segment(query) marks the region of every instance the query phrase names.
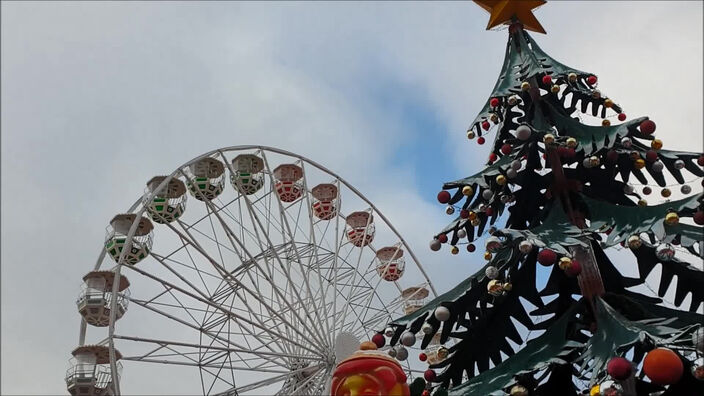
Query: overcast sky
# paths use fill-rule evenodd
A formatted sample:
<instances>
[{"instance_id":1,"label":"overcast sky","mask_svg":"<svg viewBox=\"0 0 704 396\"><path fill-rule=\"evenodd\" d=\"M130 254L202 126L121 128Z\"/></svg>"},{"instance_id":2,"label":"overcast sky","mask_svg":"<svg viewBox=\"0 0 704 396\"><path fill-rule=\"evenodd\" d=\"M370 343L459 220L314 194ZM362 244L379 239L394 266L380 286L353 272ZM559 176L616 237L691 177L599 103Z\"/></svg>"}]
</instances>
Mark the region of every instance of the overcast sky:
<instances>
[{"instance_id":1,"label":"overcast sky","mask_svg":"<svg viewBox=\"0 0 704 396\"><path fill-rule=\"evenodd\" d=\"M270 145L302 154L337 172L369 197L414 247L440 292L482 265L480 256L428 254L428 239L450 219L434 200L441 183L477 172L487 155L488 145L478 146L465 138L465 129L483 105L495 81L503 59L507 32L485 32L488 14L470 2L292 2L288 3L192 2L2 2L2 394L63 394L66 361L78 339L79 319L74 303L83 275L91 269L100 250L108 220L128 208L142 192L146 180L155 175L168 173L187 160L214 148L244 144ZM702 151L702 2L635 2L555 1L535 11L549 34L533 36L542 48L562 63L598 74L600 91L619 102L630 117L647 115L654 119L666 148Z\"/></svg>"}]
</instances>

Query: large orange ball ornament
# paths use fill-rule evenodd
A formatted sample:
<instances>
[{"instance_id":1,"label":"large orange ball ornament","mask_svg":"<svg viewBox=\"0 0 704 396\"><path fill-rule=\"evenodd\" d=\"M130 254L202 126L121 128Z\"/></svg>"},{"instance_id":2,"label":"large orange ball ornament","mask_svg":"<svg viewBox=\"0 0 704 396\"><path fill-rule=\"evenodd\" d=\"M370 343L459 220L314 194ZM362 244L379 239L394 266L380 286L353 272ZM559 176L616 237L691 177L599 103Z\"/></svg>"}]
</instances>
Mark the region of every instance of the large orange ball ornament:
<instances>
[{"instance_id":1,"label":"large orange ball ornament","mask_svg":"<svg viewBox=\"0 0 704 396\"><path fill-rule=\"evenodd\" d=\"M683 374L684 366L679 356L671 350L666 348L656 348L649 352L646 356L643 363L643 371L652 382L659 385L668 385L673 384L679 381Z\"/></svg>"},{"instance_id":2,"label":"large orange ball ornament","mask_svg":"<svg viewBox=\"0 0 704 396\"><path fill-rule=\"evenodd\" d=\"M364 350L357 352L340 363L333 374L330 395L335 396L359 395L370 396L409 396L410 392L406 374L398 362L384 354L373 350Z\"/></svg>"}]
</instances>

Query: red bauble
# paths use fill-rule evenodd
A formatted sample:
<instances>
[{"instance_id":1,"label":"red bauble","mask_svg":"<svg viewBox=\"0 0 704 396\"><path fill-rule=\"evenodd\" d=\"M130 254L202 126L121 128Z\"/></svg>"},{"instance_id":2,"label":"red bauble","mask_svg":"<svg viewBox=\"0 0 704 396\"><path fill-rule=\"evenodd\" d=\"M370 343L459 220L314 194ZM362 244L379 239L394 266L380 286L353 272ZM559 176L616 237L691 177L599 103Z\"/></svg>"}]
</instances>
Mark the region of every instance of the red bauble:
<instances>
[{"instance_id":1,"label":"red bauble","mask_svg":"<svg viewBox=\"0 0 704 396\"><path fill-rule=\"evenodd\" d=\"M658 159L658 155L656 151L652 150L648 150L646 153L646 160L651 163L656 161Z\"/></svg>"},{"instance_id":2,"label":"red bauble","mask_svg":"<svg viewBox=\"0 0 704 396\"><path fill-rule=\"evenodd\" d=\"M484 130L488 130L490 127L490 123L487 121L483 121L481 124L481 125Z\"/></svg>"},{"instance_id":3,"label":"red bauble","mask_svg":"<svg viewBox=\"0 0 704 396\"><path fill-rule=\"evenodd\" d=\"M500 102L498 98L491 98L490 101L490 106L493 107L498 107Z\"/></svg>"},{"instance_id":4,"label":"red bauble","mask_svg":"<svg viewBox=\"0 0 704 396\"><path fill-rule=\"evenodd\" d=\"M642 189L644 195L648 195L652 193L652 189L649 187L647 186L643 188L643 191Z\"/></svg>"},{"instance_id":5,"label":"red bauble","mask_svg":"<svg viewBox=\"0 0 704 396\"><path fill-rule=\"evenodd\" d=\"M593 75L592 75L587 78L587 82L589 85L593 85L597 83L597 77Z\"/></svg>"},{"instance_id":6,"label":"red bauble","mask_svg":"<svg viewBox=\"0 0 704 396\"><path fill-rule=\"evenodd\" d=\"M485 212L487 216L493 216L494 212L493 208L489 207L487 208L486 208Z\"/></svg>"},{"instance_id":7,"label":"red bauble","mask_svg":"<svg viewBox=\"0 0 704 396\"><path fill-rule=\"evenodd\" d=\"M640 125L640 132L644 134L649 135L655 132L656 128L656 124L651 120L644 120Z\"/></svg>"},{"instance_id":8,"label":"red bauble","mask_svg":"<svg viewBox=\"0 0 704 396\"><path fill-rule=\"evenodd\" d=\"M704 166L704 155L703 155L701 156L697 159L697 162L699 166Z\"/></svg>"},{"instance_id":9,"label":"red bauble","mask_svg":"<svg viewBox=\"0 0 704 396\"><path fill-rule=\"evenodd\" d=\"M424 379L429 382L431 382L435 380L436 378L436 374L434 370L429 369L424 372Z\"/></svg>"},{"instance_id":10,"label":"red bauble","mask_svg":"<svg viewBox=\"0 0 704 396\"><path fill-rule=\"evenodd\" d=\"M496 161L497 157L497 156L494 152L490 153L489 157L489 161L492 162Z\"/></svg>"},{"instance_id":11,"label":"red bauble","mask_svg":"<svg viewBox=\"0 0 704 396\"><path fill-rule=\"evenodd\" d=\"M610 376L616 380L622 381L628 379L631 375L633 370L632 365L630 361L622 357L615 357L610 359L607 365L607 371Z\"/></svg>"},{"instance_id":12,"label":"red bauble","mask_svg":"<svg viewBox=\"0 0 704 396\"><path fill-rule=\"evenodd\" d=\"M537 257L539 263L544 266L549 266L554 264L557 258L557 254L553 251L549 249L544 249L539 252L538 257L538 259Z\"/></svg>"},{"instance_id":13,"label":"red bauble","mask_svg":"<svg viewBox=\"0 0 704 396\"><path fill-rule=\"evenodd\" d=\"M552 79L551 76L547 75L544 75L542 79L543 84L548 85L552 83Z\"/></svg>"},{"instance_id":14,"label":"red bauble","mask_svg":"<svg viewBox=\"0 0 704 396\"><path fill-rule=\"evenodd\" d=\"M476 246L475 245L470 243L470 244L467 245L467 251L470 252L474 252L476 250Z\"/></svg>"},{"instance_id":15,"label":"red bauble","mask_svg":"<svg viewBox=\"0 0 704 396\"><path fill-rule=\"evenodd\" d=\"M624 113L619 113L618 116L618 120L621 121L625 121L627 117L628 116Z\"/></svg>"},{"instance_id":16,"label":"red bauble","mask_svg":"<svg viewBox=\"0 0 704 396\"><path fill-rule=\"evenodd\" d=\"M694 213L693 218L694 222L698 225L704 225L704 211L702 210L698 210L698 211Z\"/></svg>"},{"instance_id":17,"label":"red bauble","mask_svg":"<svg viewBox=\"0 0 704 396\"><path fill-rule=\"evenodd\" d=\"M423 390L422 394L421 392L421 396L430 396L430 391L426 390Z\"/></svg>"},{"instance_id":18,"label":"red bauble","mask_svg":"<svg viewBox=\"0 0 704 396\"><path fill-rule=\"evenodd\" d=\"M576 260L572 260L570 267L567 268L565 272L567 276L572 277L576 277L580 275L582 270L581 264Z\"/></svg>"},{"instance_id":19,"label":"red bauble","mask_svg":"<svg viewBox=\"0 0 704 396\"><path fill-rule=\"evenodd\" d=\"M379 333L378 333L374 335L371 340L379 349L383 347L385 344L385 338L383 334Z\"/></svg>"},{"instance_id":20,"label":"red bauble","mask_svg":"<svg viewBox=\"0 0 704 396\"><path fill-rule=\"evenodd\" d=\"M502 154L506 155L510 154L512 150L512 146L509 144L503 144L500 150Z\"/></svg>"},{"instance_id":21,"label":"red bauble","mask_svg":"<svg viewBox=\"0 0 704 396\"><path fill-rule=\"evenodd\" d=\"M609 150L607 153L606 157L607 161L611 163L615 163L618 159L619 155L618 154L615 150Z\"/></svg>"},{"instance_id":22,"label":"red bauble","mask_svg":"<svg viewBox=\"0 0 704 396\"><path fill-rule=\"evenodd\" d=\"M419 356L419 360L422 361L426 361L427 359L427 355L424 353L420 353Z\"/></svg>"},{"instance_id":23,"label":"red bauble","mask_svg":"<svg viewBox=\"0 0 704 396\"><path fill-rule=\"evenodd\" d=\"M461 209L463 210L460 210L460 218L466 219L469 218L469 211L465 209Z\"/></svg>"},{"instance_id":24,"label":"red bauble","mask_svg":"<svg viewBox=\"0 0 704 396\"><path fill-rule=\"evenodd\" d=\"M656 348L649 352L646 356L643 362L643 371L653 383L660 385L668 385L673 384L679 381L683 374L684 366L679 356L671 350L666 348Z\"/></svg>"},{"instance_id":25,"label":"red bauble","mask_svg":"<svg viewBox=\"0 0 704 396\"><path fill-rule=\"evenodd\" d=\"M448 238L446 234L441 234L437 236L438 241L439 241L444 244L445 243L448 241Z\"/></svg>"},{"instance_id":26,"label":"red bauble","mask_svg":"<svg viewBox=\"0 0 704 396\"><path fill-rule=\"evenodd\" d=\"M483 145L485 143L485 139L484 137L480 137L477 139L477 143L480 145Z\"/></svg>"},{"instance_id":27,"label":"red bauble","mask_svg":"<svg viewBox=\"0 0 704 396\"><path fill-rule=\"evenodd\" d=\"M450 193L447 191L442 191L437 194L437 199L441 204L445 204L449 202L451 197Z\"/></svg>"}]
</instances>

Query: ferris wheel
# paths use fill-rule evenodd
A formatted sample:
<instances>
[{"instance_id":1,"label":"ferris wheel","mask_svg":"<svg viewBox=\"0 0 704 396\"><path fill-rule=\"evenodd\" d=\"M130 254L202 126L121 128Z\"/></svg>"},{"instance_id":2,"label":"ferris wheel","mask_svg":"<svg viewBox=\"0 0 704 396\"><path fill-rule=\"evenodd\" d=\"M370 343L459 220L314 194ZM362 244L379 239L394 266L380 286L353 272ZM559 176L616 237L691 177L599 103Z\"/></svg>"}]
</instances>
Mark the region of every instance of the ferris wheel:
<instances>
[{"instance_id":1,"label":"ferris wheel","mask_svg":"<svg viewBox=\"0 0 704 396\"><path fill-rule=\"evenodd\" d=\"M81 318L79 345L74 351L65 381L72 395L159 394L324 394L335 365L395 318L415 310L436 291L410 248L378 209L342 178L305 157L274 148L258 146L238 146L215 150L191 160L168 175L155 177L147 182L144 195L123 214L115 215L107 228L105 243L92 271L86 273L77 304ZM413 375L412 363L405 362L407 371Z\"/></svg>"}]
</instances>

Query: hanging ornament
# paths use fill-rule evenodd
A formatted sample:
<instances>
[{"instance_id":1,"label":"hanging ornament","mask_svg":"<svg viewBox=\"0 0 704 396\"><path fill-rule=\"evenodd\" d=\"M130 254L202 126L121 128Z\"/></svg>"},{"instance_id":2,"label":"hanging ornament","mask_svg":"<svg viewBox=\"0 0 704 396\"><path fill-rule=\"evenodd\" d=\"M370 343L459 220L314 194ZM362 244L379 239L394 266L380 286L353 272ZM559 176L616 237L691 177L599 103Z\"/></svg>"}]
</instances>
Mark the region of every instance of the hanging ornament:
<instances>
[{"instance_id":1,"label":"hanging ornament","mask_svg":"<svg viewBox=\"0 0 704 396\"><path fill-rule=\"evenodd\" d=\"M642 241L639 235L631 235L627 240L627 244L630 249L635 250L641 247L642 245Z\"/></svg>"},{"instance_id":2,"label":"hanging ornament","mask_svg":"<svg viewBox=\"0 0 704 396\"><path fill-rule=\"evenodd\" d=\"M451 254L455 255L459 253L459 248L456 246L454 244L451 248Z\"/></svg>"},{"instance_id":3,"label":"hanging ornament","mask_svg":"<svg viewBox=\"0 0 704 396\"><path fill-rule=\"evenodd\" d=\"M571 82L576 82L578 77L576 73L572 72L568 74L568 80Z\"/></svg>"},{"instance_id":4,"label":"hanging ornament","mask_svg":"<svg viewBox=\"0 0 704 396\"><path fill-rule=\"evenodd\" d=\"M552 85L551 90L551 92L556 94L559 93L560 89L560 86L558 85Z\"/></svg>"},{"instance_id":5,"label":"hanging ornament","mask_svg":"<svg viewBox=\"0 0 704 396\"><path fill-rule=\"evenodd\" d=\"M429 382L431 382L435 380L436 378L436 374L434 370L430 369L429 369L424 372L424 379Z\"/></svg>"},{"instance_id":6,"label":"hanging ornament","mask_svg":"<svg viewBox=\"0 0 704 396\"><path fill-rule=\"evenodd\" d=\"M672 226L678 224L679 222L679 217L677 213L673 212L670 212L666 214L664 222L668 225Z\"/></svg>"},{"instance_id":7,"label":"hanging ornament","mask_svg":"<svg viewBox=\"0 0 704 396\"><path fill-rule=\"evenodd\" d=\"M485 139L484 137L480 137L477 139L477 143L480 145L483 145L485 143Z\"/></svg>"},{"instance_id":8,"label":"hanging ornament","mask_svg":"<svg viewBox=\"0 0 704 396\"><path fill-rule=\"evenodd\" d=\"M567 257L561 257L558 262L558 266L561 270L565 271L566 270L571 266L572 262L571 258Z\"/></svg>"},{"instance_id":9,"label":"hanging ornament","mask_svg":"<svg viewBox=\"0 0 704 396\"><path fill-rule=\"evenodd\" d=\"M524 124L519 126L518 126L516 130L516 136L519 140L524 141L528 140L530 137L532 133L532 131L530 127Z\"/></svg>"},{"instance_id":10,"label":"hanging ornament","mask_svg":"<svg viewBox=\"0 0 704 396\"><path fill-rule=\"evenodd\" d=\"M497 230L497 228L495 226L491 226L491 228L490 226L487 232L489 235L493 235Z\"/></svg>"},{"instance_id":11,"label":"hanging ornament","mask_svg":"<svg viewBox=\"0 0 704 396\"><path fill-rule=\"evenodd\" d=\"M396 349L394 348L390 348L387 353L388 353L388 355L392 357L396 357Z\"/></svg>"},{"instance_id":12,"label":"hanging ornament","mask_svg":"<svg viewBox=\"0 0 704 396\"><path fill-rule=\"evenodd\" d=\"M592 167L596 167L600 166L600 159L596 156L591 156L589 159L591 168Z\"/></svg>"},{"instance_id":13,"label":"hanging ornament","mask_svg":"<svg viewBox=\"0 0 704 396\"><path fill-rule=\"evenodd\" d=\"M441 322L444 322L450 319L450 311L447 307L443 306L440 306L435 309L434 314L435 318Z\"/></svg>"},{"instance_id":14,"label":"hanging ornament","mask_svg":"<svg viewBox=\"0 0 704 396\"><path fill-rule=\"evenodd\" d=\"M607 372L610 376L616 380L622 381L628 379L632 375L633 371L632 363L628 360L622 357L615 357L610 359L607 365Z\"/></svg>"},{"instance_id":15,"label":"hanging ornament","mask_svg":"<svg viewBox=\"0 0 704 396\"><path fill-rule=\"evenodd\" d=\"M487 129L488 131L490 127L490 123L486 120L481 123L481 127L486 131Z\"/></svg>"},{"instance_id":16,"label":"hanging ornament","mask_svg":"<svg viewBox=\"0 0 704 396\"><path fill-rule=\"evenodd\" d=\"M659 150L662 149L663 145L663 142L659 139L655 139L651 141L651 148L655 150Z\"/></svg>"},{"instance_id":17,"label":"hanging ornament","mask_svg":"<svg viewBox=\"0 0 704 396\"><path fill-rule=\"evenodd\" d=\"M601 96L601 92L598 90L593 90L592 93L592 97L595 99L599 99Z\"/></svg>"},{"instance_id":18,"label":"hanging ornament","mask_svg":"<svg viewBox=\"0 0 704 396\"><path fill-rule=\"evenodd\" d=\"M619 121L625 121L627 117L628 116L624 113L619 113L618 116L617 115Z\"/></svg>"},{"instance_id":19,"label":"hanging ornament","mask_svg":"<svg viewBox=\"0 0 704 396\"><path fill-rule=\"evenodd\" d=\"M528 254L533 248L533 244L528 241L524 240L519 243L519 251L524 254Z\"/></svg>"},{"instance_id":20,"label":"hanging ornament","mask_svg":"<svg viewBox=\"0 0 704 396\"><path fill-rule=\"evenodd\" d=\"M497 268L493 266L489 266L485 269L485 273L486 277L493 280L493 279L497 279L499 275L499 272Z\"/></svg>"},{"instance_id":21,"label":"hanging ornament","mask_svg":"<svg viewBox=\"0 0 704 396\"><path fill-rule=\"evenodd\" d=\"M437 236L438 241L444 244L445 243L448 241L448 238L446 234L441 234Z\"/></svg>"},{"instance_id":22,"label":"hanging ornament","mask_svg":"<svg viewBox=\"0 0 704 396\"><path fill-rule=\"evenodd\" d=\"M488 201L493 197L493 193L491 190L487 189L486 189L482 191L482 198Z\"/></svg>"},{"instance_id":23,"label":"hanging ornament","mask_svg":"<svg viewBox=\"0 0 704 396\"><path fill-rule=\"evenodd\" d=\"M542 83L546 85L548 85L552 83L552 78L551 76L546 74L542 78Z\"/></svg>"},{"instance_id":24,"label":"hanging ornament","mask_svg":"<svg viewBox=\"0 0 704 396\"><path fill-rule=\"evenodd\" d=\"M476 136L474 131L470 130L468 131L467 132L467 138L470 140L474 139L475 137Z\"/></svg>"},{"instance_id":25,"label":"hanging ornament","mask_svg":"<svg viewBox=\"0 0 704 396\"><path fill-rule=\"evenodd\" d=\"M405 361L408 357L408 351L405 347L401 346L397 346L396 349L396 359L400 361Z\"/></svg>"},{"instance_id":26,"label":"hanging ornament","mask_svg":"<svg viewBox=\"0 0 704 396\"><path fill-rule=\"evenodd\" d=\"M500 174L501 175L496 176L496 183L501 186L505 185L507 181L505 176Z\"/></svg>"},{"instance_id":27,"label":"hanging ornament","mask_svg":"<svg viewBox=\"0 0 704 396\"><path fill-rule=\"evenodd\" d=\"M490 261L492 257L492 253L490 252L485 252L484 255L484 259L488 261L489 259Z\"/></svg>"},{"instance_id":28,"label":"hanging ornament","mask_svg":"<svg viewBox=\"0 0 704 396\"><path fill-rule=\"evenodd\" d=\"M647 187L644 187L642 191L644 193L642 194L648 195L652 193L652 189L650 187L646 186Z\"/></svg>"},{"instance_id":29,"label":"hanging ornament","mask_svg":"<svg viewBox=\"0 0 704 396\"><path fill-rule=\"evenodd\" d=\"M644 199L640 199L637 201L637 205L643 207L647 206L647 201Z\"/></svg>"},{"instance_id":30,"label":"hanging ornament","mask_svg":"<svg viewBox=\"0 0 704 396\"><path fill-rule=\"evenodd\" d=\"M449 192L447 191L442 191L437 194L437 199L440 203L445 204L449 202L451 197Z\"/></svg>"},{"instance_id":31,"label":"hanging ornament","mask_svg":"<svg viewBox=\"0 0 704 396\"><path fill-rule=\"evenodd\" d=\"M434 251L439 251L441 247L441 244L439 240L437 239L432 239L429 245L431 250Z\"/></svg>"},{"instance_id":32,"label":"hanging ornament","mask_svg":"<svg viewBox=\"0 0 704 396\"><path fill-rule=\"evenodd\" d=\"M383 347L384 346L386 341L384 335L380 333L377 333L376 335L375 333L371 340L379 349Z\"/></svg>"},{"instance_id":33,"label":"hanging ornament","mask_svg":"<svg viewBox=\"0 0 704 396\"><path fill-rule=\"evenodd\" d=\"M408 347L413 346L416 340L415 334L409 331L406 331L401 335L400 340L401 344Z\"/></svg>"},{"instance_id":34,"label":"hanging ornament","mask_svg":"<svg viewBox=\"0 0 704 396\"><path fill-rule=\"evenodd\" d=\"M675 170L676 169L680 170L683 169L685 166L685 164L683 160L679 159L677 159L674 163Z\"/></svg>"},{"instance_id":35,"label":"hanging ornament","mask_svg":"<svg viewBox=\"0 0 704 396\"><path fill-rule=\"evenodd\" d=\"M602 122L602 126L607 127L611 125L611 121L608 119L603 119Z\"/></svg>"},{"instance_id":36,"label":"hanging ornament","mask_svg":"<svg viewBox=\"0 0 704 396\"><path fill-rule=\"evenodd\" d=\"M457 237L461 239L464 239L466 237L467 233L466 233L465 229L459 229L457 232Z\"/></svg>"},{"instance_id":37,"label":"hanging ornament","mask_svg":"<svg viewBox=\"0 0 704 396\"><path fill-rule=\"evenodd\" d=\"M581 265L578 261L574 260L573 260L571 264L565 271L566 275L570 277L576 277L580 275L582 271L582 269Z\"/></svg>"},{"instance_id":38,"label":"hanging ornament","mask_svg":"<svg viewBox=\"0 0 704 396\"><path fill-rule=\"evenodd\" d=\"M698 165L704 167L704 155L700 155L702 156L698 157L697 162Z\"/></svg>"},{"instance_id":39,"label":"hanging ornament","mask_svg":"<svg viewBox=\"0 0 704 396\"><path fill-rule=\"evenodd\" d=\"M497 114L496 113L492 113L491 112L490 117L491 122L496 123L497 123L499 119Z\"/></svg>"},{"instance_id":40,"label":"hanging ornament","mask_svg":"<svg viewBox=\"0 0 704 396\"><path fill-rule=\"evenodd\" d=\"M543 138L543 142L546 144L553 144L555 140L555 136L552 134L545 134Z\"/></svg>"},{"instance_id":41,"label":"hanging ornament","mask_svg":"<svg viewBox=\"0 0 704 396\"><path fill-rule=\"evenodd\" d=\"M387 327L384 332L385 336L390 338L391 337L395 334L395 330L391 327Z\"/></svg>"},{"instance_id":42,"label":"hanging ornament","mask_svg":"<svg viewBox=\"0 0 704 396\"><path fill-rule=\"evenodd\" d=\"M604 381L600 386L600 396L623 396L623 389L621 385L616 383L613 381Z\"/></svg>"},{"instance_id":43,"label":"hanging ornament","mask_svg":"<svg viewBox=\"0 0 704 396\"><path fill-rule=\"evenodd\" d=\"M451 215L454 214L455 210L453 206L447 206L445 210L445 211L447 215Z\"/></svg>"},{"instance_id":44,"label":"hanging ornament","mask_svg":"<svg viewBox=\"0 0 704 396\"><path fill-rule=\"evenodd\" d=\"M637 169L643 169L645 166L645 162L643 159L639 158L634 162L634 167Z\"/></svg>"},{"instance_id":45,"label":"hanging ornament","mask_svg":"<svg viewBox=\"0 0 704 396\"><path fill-rule=\"evenodd\" d=\"M421 332L424 334L432 334L434 330L432 325L428 323L424 323L421 328Z\"/></svg>"},{"instance_id":46,"label":"hanging ornament","mask_svg":"<svg viewBox=\"0 0 704 396\"><path fill-rule=\"evenodd\" d=\"M481 220L479 218L475 218L470 221L470 223L471 225L476 227L480 225L481 224Z\"/></svg>"},{"instance_id":47,"label":"hanging ornament","mask_svg":"<svg viewBox=\"0 0 704 396\"><path fill-rule=\"evenodd\" d=\"M590 75L587 79L587 83L590 85L595 85L597 82L597 77L593 75Z\"/></svg>"},{"instance_id":48,"label":"hanging ornament","mask_svg":"<svg viewBox=\"0 0 704 396\"><path fill-rule=\"evenodd\" d=\"M635 150L634 150L629 153L629 158L630 156L631 160L636 161L637 159L641 158L640 155L639 151Z\"/></svg>"},{"instance_id":49,"label":"hanging ornament","mask_svg":"<svg viewBox=\"0 0 704 396\"><path fill-rule=\"evenodd\" d=\"M469 216L469 211L465 209L461 209L460 212L460 218L465 219L467 219Z\"/></svg>"},{"instance_id":50,"label":"hanging ornament","mask_svg":"<svg viewBox=\"0 0 704 396\"><path fill-rule=\"evenodd\" d=\"M487 239L485 244L487 252L495 252L501 248L502 244L501 240L498 237L492 236L488 238Z\"/></svg>"},{"instance_id":51,"label":"hanging ornament","mask_svg":"<svg viewBox=\"0 0 704 396\"><path fill-rule=\"evenodd\" d=\"M511 95L508 99L508 104L512 106L516 105L518 101L518 97L515 95Z\"/></svg>"},{"instance_id":52,"label":"hanging ornament","mask_svg":"<svg viewBox=\"0 0 704 396\"><path fill-rule=\"evenodd\" d=\"M607 153L606 158L609 163L614 163L618 160L619 154L614 150L609 150Z\"/></svg>"},{"instance_id":53,"label":"hanging ornament","mask_svg":"<svg viewBox=\"0 0 704 396\"><path fill-rule=\"evenodd\" d=\"M634 192L634 188L632 185L626 184L625 184L623 188L623 192L626 194L631 194Z\"/></svg>"},{"instance_id":54,"label":"hanging ornament","mask_svg":"<svg viewBox=\"0 0 704 396\"><path fill-rule=\"evenodd\" d=\"M474 191L472 187L467 185L462 188L462 194L465 196L469 196L473 195Z\"/></svg>"},{"instance_id":55,"label":"hanging ornament","mask_svg":"<svg viewBox=\"0 0 704 396\"><path fill-rule=\"evenodd\" d=\"M510 154L512 150L512 146L509 144L503 144L500 149L500 150L502 154L506 155Z\"/></svg>"},{"instance_id":56,"label":"hanging ornament","mask_svg":"<svg viewBox=\"0 0 704 396\"><path fill-rule=\"evenodd\" d=\"M695 224L700 225L704 225L704 211L701 209L694 213L693 218Z\"/></svg>"},{"instance_id":57,"label":"hanging ornament","mask_svg":"<svg viewBox=\"0 0 704 396\"><path fill-rule=\"evenodd\" d=\"M530 90L531 86L529 82L525 81L521 83L521 90L525 92L526 91Z\"/></svg>"},{"instance_id":58,"label":"hanging ornament","mask_svg":"<svg viewBox=\"0 0 704 396\"><path fill-rule=\"evenodd\" d=\"M671 194L671 190L668 188L663 188L661 191L661 195L666 198L670 197Z\"/></svg>"},{"instance_id":59,"label":"hanging ornament","mask_svg":"<svg viewBox=\"0 0 704 396\"><path fill-rule=\"evenodd\" d=\"M576 139L574 137L570 137L566 140L566 144L568 148L576 148L578 143Z\"/></svg>"},{"instance_id":60,"label":"hanging ornament","mask_svg":"<svg viewBox=\"0 0 704 396\"><path fill-rule=\"evenodd\" d=\"M604 106L607 108L612 108L614 104L613 100L612 100L608 98L604 100Z\"/></svg>"},{"instance_id":61,"label":"hanging ornament","mask_svg":"<svg viewBox=\"0 0 704 396\"><path fill-rule=\"evenodd\" d=\"M592 396L601 396L600 385L596 384L598 385L594 385L590 390L589 395Z\"/></svg>"},{"instance_id":62,"label":"hanging ornament","mask_svg":"<svg viewBox=\"0 0 704 396\"><path fill-rule=\"evenodd\" d=\"M528 396L529 394L527 388L521 385L514 385L510 390L510 395L513 396Z\"/></svg>"},{"instance_id":63,"label":"hanging ornament","mask_svg":"<svg viewBox=\"0 0 704 396\"><path fill-rule=\"evenodd\" d=\"M704 327L699 327L697 330L692 333L692 343L696 350L700 353L704 354Z\"/></svg>"},{"instance_id":64,"label":"hanging ornament","mask_svg":"<svg viewBox=\"0 0 704 396\"><path fill-rule=\"evenodd\" d=\"M537 259L540 264L544 266L550 266L554 264L557 259L557 254L553 251L549 249L544 249L539 252L538 257Z\"/></svg>"},{"instance_id":65,"label":"hanging ornament","mask_svg":"<svg viewBox=\"0 0 704 396\"><path fill-rule=\"evenodd\" d=\"M653 171L658 173L662 172L664 168L664 164L660 161L655 161L652 165L651 167Z\"/></svg>"},{"instance_id":66,"label":"hanging ornament","mask_svg":"<svg viewBox=\"0 0 704 396\"><path fill-rule=\"evenodd\" d=\"M449 349L443 346L444 347L440 347L437 352L438 357L443 360L447 358L449 355Z\"/></svg>"},{"instance_id":67,"label":"hanging ornament","mask_svg":"<svg viewBox=\"0 0 704 396\"><path fill-rule=\"evenodd\" d=\"M591 168L591 162L589 157L583 159L582 164L584 168Z\"/></svg>"},{"instance_id":68,"label":"hanging ornament","mask_svg":"<svg viewBox=\"0 0 704 396\"><path fill-rule=\"evenodd\" d=\"M691 369L692 376L696 379L700 381L704 381L704 365L693 365Z\"/></svg>"},{"instance_id":69,"label":"hanging ornament","mask_svg":"<svg viewBox=\"0 0 704 396\"><path fill-rule=\"evenodd\" d=\"M522 165L521 161L519 160L513 160L511 164L511 168L517 171L521 169Z\"/></svg>"},{"instance_id":70,"label":"hanging ornament","mask_svg":"<svg viewBox=\"0 0 704 396\"><path fill-rule=\"evenodd\" d=\"M506 171L506 175L509 179L513 179L517 177L517 171L513 169L509 169Z\"/></svg>"},{"instance_id":71,"label":"hanging ornament","mask_svg":"<svg viewBox=\"0 0 704 396\"><path fill-rule=\"evenodd\" d=\"M632 146L632 142L631 138L627 137L625 137L621 139L621 144L623 147L628 149L629 148Z\"/></svg>"},{"instance_id":72,"label":"hanging ornament","mask_svg":"<svg viewBox=\"0 0 704 396\"><path fill-rule=\"evenodd\" d=\"M486 207L485 214L489 217L490 217L494 215L494 211L492 207L488 207L487 209Z\"/></svg>"},{"instance_id":73,"label":"hanging ornament","mask_svg":"<svg viewBox=\"0 0 704 396\"><path fill-rule=\"evenodd\" d=\"M427 360L427 356L426 354L421 352L419 355L419 360L425 362Z\"/></svg>"},{"instance_id":74,"label":"hanging ornament","mask_svg":"<svg viewBox=\"0 0 704 396\"><path fill-rule=\"evenodd\" d=\"M656 348L647 353L643 362L643 371L648 378L654 383L658 385L670 385L679 381L683 374L684 366L679 356L671 350L666 348Z\"/></svg>"},{"instance_id":75,"label":"hanging ornament","mask_svg":"<svg viewBox=\"0 0 704 396\"><path fill-rule=\"evenodd\" d=\"M691 193L692 190L690 186L685 184L686 185L682 185L680 189L681 193L686 195L687 194Z\"/></svg>"},{"instance_id":76,"label":"hanging ornament","mask_svg":"<svg viewBox=\"0 0 704 396\"><path fill-rule=\"evenodd\" d=\"M495 97L490 99L490 106L493 107L497 107L499 106L500 102L498 98Z\"/></svg>"},{"instance_id":77,"label":"hanging ornament","mask_svg":"<svg viewBox=\"0 0 704 396\"><path fill-rule=\"evenodd\" d=\"M503 292L504 288L502 283L498 280L495 279L488 282L487 286L487 290L489 294L496 297L500 296Z\"/></svg>"},{"instance_id":78,"label":"hanging ornament","mask_svg":"<svg viewBox=\"0 0 704 396\"><path fill-rule=\"evenodd\" d=\"M655 132L656 128L656 124L651 120L644 120L640 125L640 132L646 135L649 135Z\"/></svg>"},{"instance_id":79,"label":"hanging ornament","mask_svg":"<svg viewBox=\"0 0 704 396\"><path fill-rule=\"evenodd\" d=\"M468 217L470 220L474 220L477 219L477 215L474 211L470 211Z\"/></svg>"},{"instance_id":80,"label":"hanging ornament","mask_svg":"<svg viewBox=\"0 0 704 396\"><path fill-rule=\"evenodd\" d=\"M651 162L651 163L656 161L658 158L657 152L653 150L648 150L645 157L646 161Z\"/></svg>"},{"instance_id":81,"label":"hanging ornament","mask_svg":"<svg viewBox=\"0 0 704 396\"><path fill-rule=\"evenodd\" d=\"M510 200L510 196L506 195L501 195L500 197L500 201L505 204L509 202Z\"/></svg>"},{"instance_id":82,"label":"hanging ornament","mask_svg":"<svg viewBox=\"0 0 704 396\"><path fill-rule=\"evenodd\" d=\"M476 246L473 244L471 243L467 245L467 251L470 252L470 253L475 251L476 250Z\"/></svg>"},{"instance_id":83,"label":"hanging ornament","mask_svg":"<svg viewBox=\"0 0 704 396\"><path fill-rule=\"evenodd\" d=\"M667 262L673 259L675 255L675 251L672 245L668 244L664 244L657 247L655 254L656 252L656 257L662 262Z\"/></svg>"}]
</instances>

